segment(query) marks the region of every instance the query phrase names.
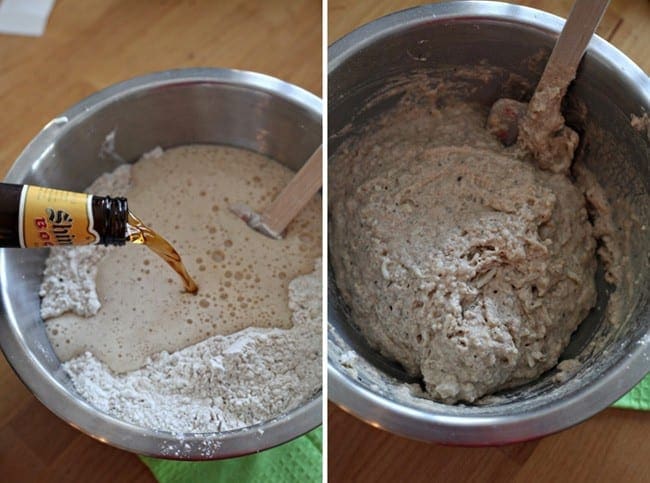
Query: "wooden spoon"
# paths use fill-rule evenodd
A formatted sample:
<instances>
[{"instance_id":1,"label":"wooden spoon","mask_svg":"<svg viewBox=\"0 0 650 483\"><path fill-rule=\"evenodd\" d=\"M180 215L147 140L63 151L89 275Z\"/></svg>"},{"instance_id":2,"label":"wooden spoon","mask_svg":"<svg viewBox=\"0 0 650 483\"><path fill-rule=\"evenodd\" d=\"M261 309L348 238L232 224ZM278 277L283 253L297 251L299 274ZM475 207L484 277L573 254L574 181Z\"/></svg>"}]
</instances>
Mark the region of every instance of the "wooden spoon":
<instances>
[{"instance_id":1,"label":"wooden spoon","mask_svg":"<svg viewBox=\"0 0 650 483\"><path fill-rule=\"evenodd\" d=\"M275 239L281 239L286 227L305 206L322 185L322 145L318 148L272 203L259 215L245 204L235 204L230 206L230 210L246 222L250 227L263 234Z\"/></svg>"},{"instance_id":2,"label":"wooden spoon","mask_svg":"<svg viewBox=\"0 0 650 483\"><path fill-rule=\"evenodd\" d=\"M600 22L610 0L576 0L560 35L555 45L536 90L542 89L546 87L556 87L565 90L574 78L579 64L589 42Z\"/></svg>"},{"instance_id":3,"label":"wooden spoon","mask_svg":"<svg viewBox=\"0 0 650 483\"><path fill-rule=\"evenodd\" d=\"M567 170L571 163L578 138L576 133L564 125L564 119L561 113L561 103L569 85L576 75L577 69L585 50L609 3L609 0L576 0L560 35L555 45L531 100L528 105L509 99L500 99L492 106L487 125L488 129L507 145L517 140L534 155L541 167L556 172Z\"/></svg>"}]
</instances>

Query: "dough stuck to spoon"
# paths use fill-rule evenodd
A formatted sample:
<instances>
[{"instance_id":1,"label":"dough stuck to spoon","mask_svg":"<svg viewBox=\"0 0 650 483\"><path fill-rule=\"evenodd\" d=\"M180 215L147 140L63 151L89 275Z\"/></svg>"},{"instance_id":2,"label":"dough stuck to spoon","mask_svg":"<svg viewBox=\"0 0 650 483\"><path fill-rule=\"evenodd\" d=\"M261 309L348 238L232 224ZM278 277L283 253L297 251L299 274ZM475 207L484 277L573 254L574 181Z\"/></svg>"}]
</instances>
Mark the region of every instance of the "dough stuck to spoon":
<instances>
[{"instance_id":1,"label":"dough stuck to spoon","mask_svg":"<svg viewBox=\"0 0 650 483\"><path fill-rule=\"evenodd\" d=\"M568 174L579 140L578 134L565 124L565 120L561 112L562 102L570 83L574 80L581 58L607 7L609 0L576 0L570 14L556 43L543 73L528 105L509 99L498 100L491 109L486 126L507 147L516 141L526 151L532 154L541 169Z\"/></svg>"}]
</instances>

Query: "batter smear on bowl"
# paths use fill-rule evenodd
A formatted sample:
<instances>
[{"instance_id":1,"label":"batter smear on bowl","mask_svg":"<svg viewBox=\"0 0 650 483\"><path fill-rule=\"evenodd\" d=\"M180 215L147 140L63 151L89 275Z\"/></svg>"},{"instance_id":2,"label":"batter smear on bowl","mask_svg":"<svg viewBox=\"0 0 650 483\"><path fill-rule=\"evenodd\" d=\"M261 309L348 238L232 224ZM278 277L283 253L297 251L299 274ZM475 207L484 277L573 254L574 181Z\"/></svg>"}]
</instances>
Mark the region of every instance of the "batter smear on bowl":
<instances>
[{"instance_id":1,"label":"batter smear on bowl","mask_svg":"<svg viewBox=\"0 0 650 483\"><path fill-rule=\"evenodd\" d=\"M575 183L564 173L541 169L520 146L505 147L485 129L487 110L460 102L437 103L430 97L413 102L403 99L398 106L376 119L364 132L347 140L336 152L330 167L331 257L338 288L352 312L352 318L368 341L387 357L399 361L410 375L422 377L429 398L446 403L472 402L485 395L530 381L556 365L572 334L596 302L595 274L597 265L596 242L583 187Z\"/></svg>"},{"instance_id":2,"label":"batter smear on bowl","mask_svg":"<svg viewBox=\"0 0 650 483\"><path fill-rule=\"evenodd\" d=\"M178 432L208 432L235 429L270 419L305 402L321 388L320 197L315 197L290 225L284 240L272 240L254 231L228 210L229 202L244 200L257 210L273 199L294 173L264 156L240 149L218 146L185 146L164 151L157 149L133 165L125 165L99 178L87 191L128 197L130 209L149 226L167 237L181 255L200 289L197 294L187 293L164 261L143 247L88 247L53 249L48 259L41 288L41 312L52 344L79 393L95 406L119 418L148 428Z\"/></svg>"}]
</instances>

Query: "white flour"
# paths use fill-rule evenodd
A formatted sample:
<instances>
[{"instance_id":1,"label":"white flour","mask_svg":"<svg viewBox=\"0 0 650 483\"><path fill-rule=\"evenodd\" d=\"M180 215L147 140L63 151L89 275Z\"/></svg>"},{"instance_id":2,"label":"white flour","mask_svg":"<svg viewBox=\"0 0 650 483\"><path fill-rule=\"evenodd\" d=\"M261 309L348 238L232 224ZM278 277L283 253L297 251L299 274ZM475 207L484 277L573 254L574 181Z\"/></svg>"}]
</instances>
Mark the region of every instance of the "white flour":
<instances>
[{"instance_id":1,"label":"white flour","mask_svg":"<svg viewBox=\"0 0 650 483\"><path fill-rule=\"evenodd\" d=\"M321 388L321 262L319 258L312 273L295 278L289 285L289 305L293 325L290 329L272 328L248 328L229 335L216 335L173 353L161 352L149 358L141 369L117 374L89 351L62 364L78 392L95 407L119 419L144 427L178 433L200 433L232 430L274 418L306 401ZM85 317L96 314L101 307L96 288L97 263L114 247L76 247L52 250L47 261L40 293L42 298L41 313L45 320L70 311ZM87 190L96 194L125 195L130 183L130 165L126 165L100 178ZM152 156L160 156L163 151L155 149Z\"/></svg>"},{"instance_id":2,"label":"white flour","mask_svg":"<svg viewBox=\"0 0 650 483\"><path fill-rule=\"evenodd\" d=\"M81 316L88 317L97 313L101 305L97 294L95 281L98 263L107 252L115 247L95 246L82 246L73 248L59 247L52 248L47 260L39 295L41 296L41 316L45 320L55 317L67 312L73 312ZM86 191L95 194L109 194L113 196L125 196L130 183L131 165L126 164L119 167L111 173L104 174L95 180Z\"/></svg>"},{"instance_id":3,"label":"white flour","mask_svg":"<svg viewBox=\"0 0 650 483\"><path fill-rule=\"evenodd\" d=\"M319 390L321 386L320 356L321 352L321 264L318 260L313 273L293 279L289 287L290 307L293 312L293 327L289 329L247 329L228 336L215 336L173 354L161 353L153 357L144 368L121 375L115 374L89 353L63 364L78 392L94 406L120 419L145 427L173 432L210 432L225 431L251 425L277 416L287 410L297 406Z\"/></svg>"}]
</instances>

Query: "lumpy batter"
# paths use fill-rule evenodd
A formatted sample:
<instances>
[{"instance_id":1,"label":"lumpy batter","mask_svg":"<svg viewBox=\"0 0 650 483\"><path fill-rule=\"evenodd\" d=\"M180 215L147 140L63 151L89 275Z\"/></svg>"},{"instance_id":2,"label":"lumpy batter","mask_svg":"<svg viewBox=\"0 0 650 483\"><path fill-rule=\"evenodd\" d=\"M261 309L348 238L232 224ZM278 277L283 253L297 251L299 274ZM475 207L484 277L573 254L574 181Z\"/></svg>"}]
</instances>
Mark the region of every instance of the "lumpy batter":
<instances>
[{"instance_id":1,"label":"lumpy batter","mask_svg":"<svg viewBox=\"0 0 650 483\"><path fill-rule=\"evenodd\" d=\"M370 343L387 356L400 362L410 374L423 377L429 397L443 402L472 401L488 393L528 382L555 365L574 331L595 303L596 244L582 192L565 174L542 170L535 166L518 147L505 148L485 130L486 112L461 103L436 109L411 105L399 107L380 118L362 135L344 143L336 153L330 172L331 247L337 285L352 311L352 317Z\"/></svg>"},{"instance_id":2,"label":"lumpy batter","mask_svg":"<svg viewBox=\"0 0 650 483\"><path fill-rule=\"evenodd\" d=\"M172 243L199 286L198 295L185 293L179 278L164 262L143 246L129 246L120 248L86 247L59 250L47 262L41 294L44 298L41 309L54 350L63 362L90 352L117 374L142 367L150 356L162 351L173 352L217 334L228 335L248 327L289 328L291 324L287 285L295 277L312 272L314 260L321 253L320 198L316 196L293 221L284 240L273 240L254 231L229 210L229 204L242 201L259 211L272 200L294 175L289 169L263 156L249 151L221 146L184 146L143 158L130 169L130 187L126 193L131 211ZM125 176L113 175L126 184ZM109 185L108 193L95 193L116 195Z\"/></svg>"}]
</instances>

